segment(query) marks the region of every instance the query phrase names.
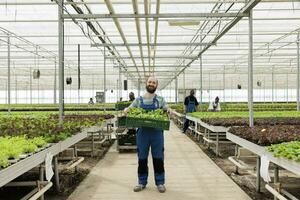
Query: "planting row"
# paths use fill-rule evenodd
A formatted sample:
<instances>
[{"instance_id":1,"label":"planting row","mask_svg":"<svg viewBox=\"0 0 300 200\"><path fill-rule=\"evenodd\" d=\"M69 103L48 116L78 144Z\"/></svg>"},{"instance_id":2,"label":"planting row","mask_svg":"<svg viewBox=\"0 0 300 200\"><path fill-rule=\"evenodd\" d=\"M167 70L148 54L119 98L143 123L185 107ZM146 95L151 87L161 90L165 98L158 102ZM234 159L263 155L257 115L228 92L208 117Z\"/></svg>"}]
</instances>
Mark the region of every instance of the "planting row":
<instances>
[{"instance_id":1,"label":"planting row","mask_svg":"<svg viewBox=\"0 0 300 200\"><path fill-rule=\"evenodd\" d=\"M296 110L296 103L266 103L264 104L260 103L256 103L252 106L254 107L254 111L289 111ZM221 103L221 110L224 111L248 111L248 105L245 103ZM178 112L183 113L184 109L184 105L182 104L171 104L170 107ZM197 111L207 111L208 109L208 105L207 103L203 103L203 104L198 106L197 109Z\"/></svg>"},{"instance_id":2,"label":"planting row","mask_svg":"<svg viewBox=\"0 0 300 200\"><path fill-rule=\"evenodd\" d=\"M35 152L40 148L46 147L45 146L49 143L47 142L51 142L51 138L50 137L46 137L40 136L41 137L28 138L24 135L25 136L18 136L12 137L8 136L4 137L0 137L0 168L4 168L9 166L11 164L10 160L14 159L15 160L20 158L21 157L26 157L26 154L29 154Z\"/></svg>"},{"instance_id":3,"label":"planting row","mask_svg":"<svg viewBox=\"0 0 300 200\"><path fill-rule=\"evenodd\" d=\"M114 115L66 115L64 118L64 122L62 126L58 123L58 115L53 115L45 116L45 115L41 117L33 116L16 116L4 117L0 118L0 167L6 167L10 164L9 159L17 159L23 154L34 152L39 148L43 147L49 143L56 143L64 140L81 131L82 127L87 127L91 126L100 125L106 119L112 118Z\"/></svg>"}]
</instances>

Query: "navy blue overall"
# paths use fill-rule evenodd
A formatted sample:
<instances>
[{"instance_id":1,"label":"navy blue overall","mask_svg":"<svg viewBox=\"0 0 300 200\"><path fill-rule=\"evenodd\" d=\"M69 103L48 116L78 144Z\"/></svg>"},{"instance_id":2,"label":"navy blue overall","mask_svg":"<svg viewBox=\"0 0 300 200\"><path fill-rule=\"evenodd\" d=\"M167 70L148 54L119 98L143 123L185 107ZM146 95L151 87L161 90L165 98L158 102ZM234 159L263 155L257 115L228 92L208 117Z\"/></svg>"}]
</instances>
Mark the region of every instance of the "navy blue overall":
<instances>
[{"instance_id":1,"label":"navy blue overall","mask_svg":"<svg viewBox=\"0 0 300 200\"><path fill-rule=\"evenodd\" d=\"M187 107L187 113L195 112L196 110L196 105L195 101L191 101L191 99L189 96L189 101Z\"/></svg>"},{"instance_id":2,"label":"navy blue overall","mask_svg":"<svg viewBox=\"0 0 300 200\"><path fill-rule=\"evenodd\" d=\"M144 127L137 130L137 139L138 163L138 174L139 184L146 185L148 177L148 159L149 149L151 146L151 151L153 162L154 171L155 179L155 184L160 185L165 183L164 160L164 154L163 156L164 146L164 141L163 130L155 128ZM148 111L158 109L159 107L159 103L155 95L152 104L148 105L145 105L142 97L139 98L140 102L140 107Z\"/></svg>"},{"instance_id":3,"label":"navy blue overall","mask_svg":"<svg viewBox=\"0 0 300 200\"><path fill-rule=\"evenodd\" d=\"M186 107L186 112L188 113L195 112L196 110L196 103L195 101L191 101L191 98L189 97L188 105ZM188 128L189 124L189 120L187 119L185 119L183 130L184 134Z\"/></svg>"}]
</instances>

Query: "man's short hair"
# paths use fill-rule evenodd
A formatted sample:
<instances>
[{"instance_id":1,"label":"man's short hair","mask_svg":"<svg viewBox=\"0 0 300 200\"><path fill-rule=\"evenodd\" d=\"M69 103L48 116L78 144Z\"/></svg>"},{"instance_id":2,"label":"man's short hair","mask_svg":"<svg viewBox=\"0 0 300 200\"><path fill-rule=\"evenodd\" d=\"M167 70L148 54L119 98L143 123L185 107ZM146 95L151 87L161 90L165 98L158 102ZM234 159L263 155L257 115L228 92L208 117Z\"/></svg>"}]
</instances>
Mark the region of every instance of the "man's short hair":
<instances>
[{"instance_id":1,"label":"man's short hair","mask_svg":"<svg viewBox=\"0 0 300 200\"><path fill-rule=\"evenodd\" d=\"M191 91L190 89L190 95L194 95L195 93L196 92L192 89Z\"/></svg>"}]
</instances>

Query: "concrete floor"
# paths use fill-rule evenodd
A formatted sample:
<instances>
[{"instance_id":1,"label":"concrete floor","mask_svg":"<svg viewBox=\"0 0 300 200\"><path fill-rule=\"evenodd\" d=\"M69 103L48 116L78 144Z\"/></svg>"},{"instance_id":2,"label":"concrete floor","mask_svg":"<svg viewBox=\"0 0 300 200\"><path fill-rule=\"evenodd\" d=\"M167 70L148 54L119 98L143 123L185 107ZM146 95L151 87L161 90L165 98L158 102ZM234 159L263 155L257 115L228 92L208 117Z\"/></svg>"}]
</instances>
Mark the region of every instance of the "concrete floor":
<instances>
[{"instance_id":1,"label":"concrete floor","mask_svg":"<svg viewBox=\"0 0 300 200\"><path fill-rule=\"evenodd\" d=\"M211 200L246 200L250 199L245 192L240 189L208 156L192 141L188 137L181 133L179 129L172 123L170 131L165 131L165 160L166 182L167 193L159 193L154 183L152 160L149 158L149 176L148 184L146 189L138 193L133 192L133 188L137 182L137 157L135 153L123 153L119 154L116 150L116 146L112 147L103 160L98 163L88 176L71 195L67 200L128 200L151 200L156 199L171 200Z\"/></svg>"}]
</instances>

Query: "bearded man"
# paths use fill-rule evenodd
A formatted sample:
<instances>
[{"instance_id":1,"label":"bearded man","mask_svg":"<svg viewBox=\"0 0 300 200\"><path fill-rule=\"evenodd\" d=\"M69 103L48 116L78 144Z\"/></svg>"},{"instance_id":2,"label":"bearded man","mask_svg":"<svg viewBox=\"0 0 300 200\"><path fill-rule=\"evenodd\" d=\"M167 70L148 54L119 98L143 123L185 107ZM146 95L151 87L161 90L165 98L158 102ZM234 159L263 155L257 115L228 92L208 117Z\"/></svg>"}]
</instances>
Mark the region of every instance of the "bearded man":
<instances>
[{"instance_id":1,"label":"bearded man","mask_svg":"<svg viewBox=\"0 0 300 200\"><path fill-rule=\"evenodd\" d=\"M164 137L162 129L146 127L142 127L137 129L137 143L138 165L138 185L133 188L134 192L139 192L146 188L148 176L148 156L150 147L151 147L151 151L153 163L155 182L157 188L160 193L164 193L166 191L165 184L164 155ZM149 77L146 83L146 92L143 96L137 97L133 102L128 108L125 108L124 113L127 114L131 107L135 107L142 108L148 111L158 109L162 109L167 110L168 108L166 103L163 97L159 96L155 93L158 85L158 80L154 77Z\"/></svg>"}]
</instances>

